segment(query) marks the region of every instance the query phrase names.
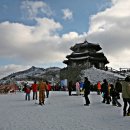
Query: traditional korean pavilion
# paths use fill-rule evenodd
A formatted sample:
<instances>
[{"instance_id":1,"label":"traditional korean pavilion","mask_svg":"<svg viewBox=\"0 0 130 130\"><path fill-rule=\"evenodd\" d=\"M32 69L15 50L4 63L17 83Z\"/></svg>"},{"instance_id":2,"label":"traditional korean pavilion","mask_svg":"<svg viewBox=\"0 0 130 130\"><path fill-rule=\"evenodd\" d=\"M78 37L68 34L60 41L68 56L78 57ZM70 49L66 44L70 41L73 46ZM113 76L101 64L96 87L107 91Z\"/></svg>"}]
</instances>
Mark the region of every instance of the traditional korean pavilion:
<instances>
[{"instance_id":1,"label":"traditional korean pavilion","mask_svg":"<svg viewBox=\"0 0 130 130\"><path fill-rule=\"evenodd\" d=\"M68 66L66 67L62 69L61 68L60 74L60 78L61 80L66 79L69 81L73 81L74 84L76 82L76 80L80 80L80 75L82 70L88 69L94 66L94 67L99 69L103 69L107 68L104 66L109 62L105 56L104 56L103 52L101 52L102 49L99 44L89 43L89 42L85 40L83 43L78 43L71 47L72 52L71 54L66 56L67 60L64 60L63 63L64 63Z\"/></svg>"},{"instance_id":2,"label":"traditional korean pavilion","mask_svg":"<svg viewBox=\"0 0 130 130\"><path fill-rule=\"evenodd\" d=\"M73 52L69 55L66 56L67 60L64 60L63 63L64 63L68 66L66 67L75 67L86 66L84 67L89 68L93 66L99 69L105 69L105 66L108 62L109 64L109 62L105 56L104 56L103 52L101 52L102 49L99 44L89 43L89 42L85 40L83 43L78 43L73 46L70 48Z\"/></svg>"}]
</instances>

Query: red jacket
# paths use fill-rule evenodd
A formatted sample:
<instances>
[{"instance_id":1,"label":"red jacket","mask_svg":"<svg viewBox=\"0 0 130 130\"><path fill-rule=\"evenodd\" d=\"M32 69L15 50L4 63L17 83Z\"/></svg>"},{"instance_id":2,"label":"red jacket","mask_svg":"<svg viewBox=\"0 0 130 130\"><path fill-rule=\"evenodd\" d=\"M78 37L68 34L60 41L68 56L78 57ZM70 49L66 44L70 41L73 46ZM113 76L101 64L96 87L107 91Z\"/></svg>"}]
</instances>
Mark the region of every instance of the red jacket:
<instances>
[{"instance_id":1,"label":"red jacket","mask_svg":"<svg viewBox=\"0 0 130 130\"><path fill-rule=\"evenodd\" d=\"M28 87L26 87L25 90L26 93L29 94L30 94L31 89Z\"/></svg>"},{"instance_id":2,"label":"red jacket","mask_svg":"<svg viewBox=\"0 0 130 130\"><path fill-rule=\"evenodd\" d=\"M38 86L37 84L32 84L32 90L33 92L37 92Z\"/></svg>"},{"instance_id":3,"label":"red jacket","mask_svg":"<svg viewBox=\"0 0 130 130\"><path fill-rule=\"evenodd\" d=\"M51 89L51 85L49 84L47 84L47 90L50 91Z\"/></svg>"}]
</instances>

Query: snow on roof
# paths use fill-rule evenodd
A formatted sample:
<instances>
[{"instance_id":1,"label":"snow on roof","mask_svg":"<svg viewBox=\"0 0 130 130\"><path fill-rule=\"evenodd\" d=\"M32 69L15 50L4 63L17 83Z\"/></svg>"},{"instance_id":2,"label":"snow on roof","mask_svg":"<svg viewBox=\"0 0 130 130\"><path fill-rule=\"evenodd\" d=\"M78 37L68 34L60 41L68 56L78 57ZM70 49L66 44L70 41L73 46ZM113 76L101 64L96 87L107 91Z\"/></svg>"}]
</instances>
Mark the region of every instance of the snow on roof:
<instances>
[{"instance_id":1,"label":"snow on roof","mask_svg":"<svg viewBox=\"0 0 130 130\"><path fill-rule=\"evenodd\" d=\"M114 82L118 79L116 78L124 78L126 77L116 74L115 74L111 72L98 69L95 68L95 67L91 67L93 68L87 69L82 71L83 76L81 77L83 80L84 77L88 77L88 79L92 82L90 83L95 84L99 81L101 81L102 83L103 79L108 79L106 80L110 83L116 83Z\"/></svg>"},{"instance_id":2,"label":"snow on roof","mask_svg":"<svg viewBox=\"0 0 130 130\"><path fill-rule=\"evenodd\" d=\"M89 56L86 56L82 57L70 58L72 60L80 60L89 58Z\"/></svg>"},{"instance_id":3,"label":"snow on roof","mask_svg":"<svg viewBox=\"0 0 130 130\"><path fill-rule=\"evenodd\" d=\"M78 55L82 54L85 54L89 52L87 49L86 51L82 52L74 52L71 54L80 54Z\"/></svg>"}]
</instances>

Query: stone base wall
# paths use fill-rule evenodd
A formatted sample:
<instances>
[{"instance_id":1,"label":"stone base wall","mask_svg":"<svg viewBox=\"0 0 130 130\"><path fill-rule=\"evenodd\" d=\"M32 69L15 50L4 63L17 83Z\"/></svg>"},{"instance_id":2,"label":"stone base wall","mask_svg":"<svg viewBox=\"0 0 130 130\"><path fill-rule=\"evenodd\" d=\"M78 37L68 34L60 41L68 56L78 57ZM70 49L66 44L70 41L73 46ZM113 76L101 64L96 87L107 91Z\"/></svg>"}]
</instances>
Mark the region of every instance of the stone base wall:
<instances>
[{"instance_id":1,"label":"stone base wall","mask_svg":"<svg viewBox=\"0 0 130 130\"><path fill-rule=\"evenodd\" d=\"M80 82L81 78L80 75L81 77L81 70L87 69L87 67L85 66L81 66L83 67L68 67L61 69L60 74L60 78L61 80L66 79L67 79L69 83L69 81L76 82L78 79Z\"/></svg>"}]
</instances>

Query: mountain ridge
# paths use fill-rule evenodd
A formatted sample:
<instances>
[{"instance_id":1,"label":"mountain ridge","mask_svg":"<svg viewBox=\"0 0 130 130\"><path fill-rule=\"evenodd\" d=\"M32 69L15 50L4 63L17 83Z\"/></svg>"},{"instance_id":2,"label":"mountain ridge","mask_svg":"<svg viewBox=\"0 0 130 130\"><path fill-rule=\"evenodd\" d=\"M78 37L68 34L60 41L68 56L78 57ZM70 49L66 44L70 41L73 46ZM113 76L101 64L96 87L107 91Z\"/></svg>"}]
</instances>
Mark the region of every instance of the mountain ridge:
<instances>
[{"instance_id":1,"label":"mountain ridge","mask_svg":"<svg viewBox=\"0 0 130 130\"><path fill-rule=\"evenodd\" d=\"M47 80L51 80L52 78L56 80L56 81L59 80L60 74L60 69L62 68L56 67L52 67L46 68L46 69L33 66L31 68L21 71L16 72L11 74L7 76L2 78L1 80L6 80L10 79L19 80L29 80L42 79L40 78Z\"/></svg>"}]
</instances>

